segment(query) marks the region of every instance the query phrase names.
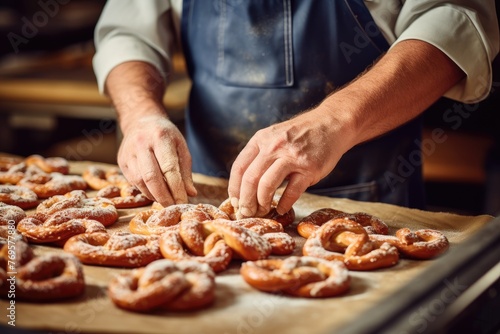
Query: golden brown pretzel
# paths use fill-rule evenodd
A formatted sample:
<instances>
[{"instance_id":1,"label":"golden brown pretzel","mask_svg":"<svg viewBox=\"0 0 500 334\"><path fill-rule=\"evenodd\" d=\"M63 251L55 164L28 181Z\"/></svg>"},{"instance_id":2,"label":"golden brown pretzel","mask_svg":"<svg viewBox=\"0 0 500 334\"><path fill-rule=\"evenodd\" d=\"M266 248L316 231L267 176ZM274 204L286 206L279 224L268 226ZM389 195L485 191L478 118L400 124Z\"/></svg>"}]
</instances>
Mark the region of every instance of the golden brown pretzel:
<instances>
[{"instance_id":1,"label":"golden brown pretzel","mask_svg":"<svg viewBox=\"0 0 500 334\"><path fill-rule=\"evenodd\" d=\"M18 186L23 186L28 188L35 192L39 198L48 198L57 195L62 195L75 190L84 190L87 188L87 184L81 176L73 175L66 175L59 173L52 173L48 174L41 174L27 175L18 182Z\"/></svg>"},{"instance_id":2,"label":"golden brown pretzel","mask_svg":"<svg viewBox=\"0 0 500 334\"><path fill-rule=\"evenodd\" d=\"M221 236L226 243L233 251L237 255L243 259L252 261L267 258L271 253L273 249L269 241L250 229L232 224L228 224L226 221L219 219L215 220L207 221L203 222L203 228L211 233L215 233Z\"/></svg>"},{"instance_id":3,"label":"golden brown pretzel","mask_svg":"<svg viewBox=\"0 0 500 334\"><path fill-rule=\"evenodd\" d=\"M0 171L6 171L8 170L15 165L17 165L22 162L23 162L23 159L18 157L12 157L4 156L0 156Z\"/></svg>"},{"instance_id":4,"label":"golden brown pretzel","mask_svg":"<svg viewBox=\"0 0 500 334\"><path fill-rule=\"evenodd\" d=\"M117 306L131 311L144 312L156 309L165 309L175 311L186 311L199 309L209 306L215 300L215 275L208 265L192 261L184 261L175 263L166 259L153 262L144 268L135 269L130 272L117 275L111 280L108 289L108 295Z\"/></svg>"},{"instance_id":5,"label":"golden brown pretzel","mask_svg":"<svg viewBox=\"0 0 500 334\"><path fill-rule=\"evenodd\" d=\"M23 162L20 163L12 166L8 169L4 171L0 171L0 184L7 184L16 185L23 177L24 179L27 169L27 165ZM40 172L42 172L41 169Z\"/></svg>"},{"instance_id":6,"label":"golden brown pretzel","mask_svg":"<svg viewBox=\"0 0 500 334\"><path fill-rule=\"evenodd\" d=\"M106 233L107 231L104 225L98 221L90 219L78 219L60 220L56 222L47 220L45 221L38 219L36 215L22 219L18 224L17 229L22 235L26 237L29 242L36 243L56 243L61 246L72 236L84 233L94 233L98 232L102 233Z\"/></svg>"},{"instance_id":7,"label":"golden brown pretzel","mask_svg":"<svg viewBox=\"0 0 500 334\"><path fill-rule=\"evenodd\" d=\"M36 301L53 301L78 296L84 293L85 285L83 271L81 264L74 256L67 254L45 254L40 256L36 256L26 242L18 241L15 244L15 259L13 262L8 254L8 245L4 245L0 253L0 266L6 278L11 277L15 277L15 295L19 300ZM10 282L3 281L0 288L2 295L6 296L6 290L10 289Z\"/></svg>"},{"instance_id":8,"label":"golden brown pretzel","mask_svg":"<svg viewBox=\"0 0 500 334\"><path fill-rule=\"evenodd\" d=\"M24 161L28 167L34 165L42 170L47 173L51 173L55 172L63 174L69 174L69 164L67 160L61 157L44 157L40 155L31 155L27 157Z\"/></svg>"},{"instance_id":9,"label":"golden brown pretzel","mask_svg":"<svg viewBox=\"0 0 500 334\"><path fill-rule=\"evenodd\" d=\"M173 230L165 232L161 236L159 242L161 252L165 258L178 262L179 261L189 260L207 264L215 272L221 272L227 268L232 258L232 250L218 234L213 233L207 236L205 240L203 240L202 251L195 254L187 250L184 242L178 230Z\"/></svg>"},{"instance_id":10,"label":"golden brown pretzel","mask_svg":"<svg viewBox=\"0 0 500 334\"><path fill-rule=\"evenodd\" d=\"M228 217L225 213L214 206L209 204L174 204L159 210L152 209L143 211L137 214L129 223L129 228L133 233L149 235L150 234L161 234L166 231L170 230L180 222L184 220L192 220L201 221L221 218L228 219Z\"/></svg>"},{"instance_id":11,"label":"golden brown pretzel","mask_svg":"<svg viewBox=\"0 0 500 334\"><path fill-rule=\"evenodd\" d=\"M119 267L140 267L162 258L158 243L158 237L154 236L145 236L123 232L117 232L113 234L103 233L86 233L77 235L72 237L67 240L64 246L65 251L74 255L79 258L82 263L86 264Z\"/></svg>"},{"instance_id":12,"label":"golden brown pretzel","mask_svg":"<svg viewBox=\"0 0 500 334\"><path fill-rule=\"evenodd\" d=\"M0 185L0 203L15 205L23 209L29 209L37 206L39 202L38 197L33 191L25 187L18 186L14 185Z\"/></svg>"},{"instance_id":13,"label":"golden brown pretzel","mask_svg":"<svg viewBox=\"0 0 500 334\"><path fill-rule=\"evenodd\" d=\"M35 218L43 221L47 224L60 224L71 219L89 219L98 221L107 227L115 222L118 218L118 212L112 202L108 199L96 197L88 198L85 192L81 190L76 190L64 195L54 196L40 203L37 209Z\"/></svg>"},{"instance_id":14,"label":"golden brown pretzel","mask_svg":"<svg viewBox=\"0 0 500 334\"><path fill-rule=\"evenodd\" d=\"M395 236L370 235L370 240L376 244L387 243L397 248L401 254L407 257L415 259L430 259L438 256L445 252L449 247L449 242L445 235L437 230L429 229L421 229L413 232L407 228L402 228L397 231Z\"/></svg>"},{"instance_id":15,"label":"golden brown pretzel","mask_svg":"<svg viewBox=\"0 0 500 334\"><path fill-rule=\"evenodd\" d=\"M234 220L218 219L214 220L215 223L241 227L255 232L270 243L271 247L271 254L282 255L291 254L295 247L295 241L289 234L285 233L282 224L272 219L262 218L244 218L242 219Z\"/></svg>"},{"instance_id":16,"label":"golden brown pretzel","mask_svg":"<svg viewBox=\"0 0 500 334\"><path fill-rule=\"evenodd\" d=\"M153 201L146 197L136 186L128 185L120 187L114 185L110 185L103 188L97 192L96 196L100 197L109 198L116 208L120 209L127 208L133 208L145 206L151 204Z\"/></svg>"},{"instance_id":17,"label":"golden brown pretzel","mask_svg":"<svg viewBox=\"0 0 500 334\"><path fill-rule=\"evenodd\" d=\"M17 206L13 205L11 205L0 202L0 226L5 226L11 224L17 226L18 222L24 218L26 217L26 212L25 214L24 210Z\"/></svg>"},{"instance_id":18,"label":"golden brown pretzel","mask_svg":"<svg viewBox=\"0 0 500 334\"><path fill-rule=\"evenodd\" d=\"M250 285L258 290L272 292L281 292L296 296L312 298L332 297L346 292L350 286L350 278L347 270L344 264L340 261L328 261L321 259L310 257L299 257L294 256L284 259L270 259L255 261L249 261L242 264L240 272L244 280Z\"/></svg>"},{"instance_id":19,"label":"golden brown pretzel","mask_svg":"<svg viewBox=\"0 0 500 334\"><path fill-rule=\"evenodd\" d=\"M342 218L337 218L326 222L311 235L306 241L303 247L303 254L307 256L311 256L328 260L336 260L343 261L346 266L349 270L372 270L392 266L398 262L399 258L398 252L396 248L386 243L376 244L371 242L365 229L359 224L353 221ZM341 253L344 248L346 253Z\"/></svg>"},{"instance_id":20,"label":"golden brown pretzel","mask_svg":"<svg viewBox=\"0 0 500 334\"><path fill-rule=\"evenodd\" d=\"M289 211L282 215L278 214L276 208L279 202L279 198L275 196L271 204L271 210L265 215L261 217L253 217L256 218L263 218L272 219L280 223L284 227L285 227L293 223L295 219L295 212L292 207ZM228 198L219 205L219 209L223 211L228 215L230 220L238 220L244 218L240 215L239 215L235 207L231 203L231 198Z\"/></svg>"},{"instance_id":21,"label":"golden brown pretzel","mask_svg":"<svg viewBox=\"0 0 500 334\"><path fill-rule=\"evenodd\" d=\"M348 213L330 208L323 208L313 212L300 220L297 226L297 231L302 237L309 238L315 230L328 221L337 218L345 218L356 222L362 225L369 234L388 234L388 226L380 218L362 212L352 213Z\"/></svg>"}]
</instances>

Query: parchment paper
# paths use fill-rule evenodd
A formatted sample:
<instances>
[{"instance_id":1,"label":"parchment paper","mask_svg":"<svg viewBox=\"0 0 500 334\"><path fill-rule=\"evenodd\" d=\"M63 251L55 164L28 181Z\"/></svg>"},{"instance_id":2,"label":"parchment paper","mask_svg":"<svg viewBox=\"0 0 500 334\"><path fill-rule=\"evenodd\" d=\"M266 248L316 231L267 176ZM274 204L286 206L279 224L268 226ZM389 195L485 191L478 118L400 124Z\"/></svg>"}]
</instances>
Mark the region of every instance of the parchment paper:
<instances>
[{"instance_id":1,"label":"parchment paper","mask_svg":"<svg viewBox=\"0 0 500 334\"><path fill-rule=\"evenodd\" d=\"M129 270L94 266L84 266L86 285L85 296L62 302L38 303L15 302L16 327L48 330L65 333L210 333L237 334L266 333L321 333L334 330L352 321L363 321L356 316L369 308L384 302L384 297L397 292L406 283L420 274L433 261L418 261L401 259L395 267L369 272L350 272L352 278L350 291L345 295L324 299L305 299L265 293L255 290L245 283L239 274L240 262L233 261L229 269L216 276L216 303L203 311L178 313L161 311L147 314L139 314L117 309L106 295L107 284L114 274ZM380 217L389 225L391 233L401 227L438 229L446 235L454 247L494 218L486 215L471 217L445 213L428 212L379 203L369 203L304 194L294 206L297 218L294 225L287 230L295 239L298 244L293 255L300 255L304 239L296 234L295 225L301 218L320 208L329 207L349 212L363 211ZM192 203L203 203L220 204L227 196L225 180L198 175L193 175L199 193L197 197L192 199ZM137 212L149 207L120 211L120 219L109 230L126 230L130 219ZM8 301L2 300L0 304L0 324L7 324L7 313ZM77 174L93 162L81 162L71 164L71 173ZM45 246L35 246L36 253L61 252L61 249Z\"/></svg>"}]
</instances>

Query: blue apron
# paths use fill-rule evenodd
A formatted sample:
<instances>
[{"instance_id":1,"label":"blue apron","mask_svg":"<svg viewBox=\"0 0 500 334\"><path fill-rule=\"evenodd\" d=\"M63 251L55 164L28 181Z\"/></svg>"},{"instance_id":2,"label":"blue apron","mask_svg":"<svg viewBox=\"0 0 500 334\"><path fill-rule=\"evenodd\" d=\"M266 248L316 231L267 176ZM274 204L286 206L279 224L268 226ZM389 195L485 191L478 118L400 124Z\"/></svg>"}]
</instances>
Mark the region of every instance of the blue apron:
<instances>
[{"instance_id":1,"label":"blue apron","mask_svg":"<svg viewBox=\"0 0 500 334\"><path fill-rule=\"evenodd\" d=\"M320 103L329 93L355 78L387 50L389 46L361 0L184 0L181 24L182 44L190 76L193 82L186 114L186 137L193 159L193 172L227 178L234 159L255 132L274 123L283 121ZM422 208L424 203L419 140L421 133L421 119L416 119L374 140L358 145L345 154L331 173L307 191L325 196L344 197L364 201L378 201L410 207Z\"/></svg>"}]
</instances>

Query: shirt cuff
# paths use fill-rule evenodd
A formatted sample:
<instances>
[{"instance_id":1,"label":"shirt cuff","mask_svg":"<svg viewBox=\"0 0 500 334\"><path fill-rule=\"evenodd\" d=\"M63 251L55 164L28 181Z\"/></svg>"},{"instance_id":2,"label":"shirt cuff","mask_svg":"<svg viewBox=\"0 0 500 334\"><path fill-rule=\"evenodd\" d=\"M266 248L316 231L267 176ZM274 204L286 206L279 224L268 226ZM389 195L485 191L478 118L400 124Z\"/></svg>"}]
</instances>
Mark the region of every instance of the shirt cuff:
<instances>
[{"instance_id":1,"label":"shirt cuff","mask_svg":"<svg viewBox=\"0 0 500 334\"><path fill-rule=\"evenodd\" d=\"M107 43L102 43L93 58L93 66L97 81L99 92L104 95L105 82L107 77L113 68L122 63L129 61L142 61L150 64L157 68L164 81L167 82L167 75L170 64L169 59L159 55L153 48L140 40L131 36L125 35L117 35L105 42Z\"/></svg>"},{"instance_id":2,"label":"shirt cuff","mask_svg":"<svg viewBox=\"0 0 500 334\"><path fill-rule=\"evenodd\" d=\"M484 99L488 96L492 82L492 60L481 30L476 27L467 13L452 7L436 7L422 15L404 30L393 45L405 40L415 39L427 42L441 50L465 72L466 77L445 93L445 97L465 103L475 103Z\"/></svg>"}]
</instances>

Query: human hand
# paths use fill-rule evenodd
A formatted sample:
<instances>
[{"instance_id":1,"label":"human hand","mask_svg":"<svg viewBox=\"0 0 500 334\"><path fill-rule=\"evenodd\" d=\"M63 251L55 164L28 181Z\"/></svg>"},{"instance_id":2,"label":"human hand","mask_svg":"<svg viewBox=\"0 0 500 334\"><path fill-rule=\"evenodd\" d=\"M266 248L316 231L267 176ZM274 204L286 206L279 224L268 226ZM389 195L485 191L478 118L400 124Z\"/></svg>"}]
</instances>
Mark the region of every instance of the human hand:
<instances>
[{"instance_id":1,"label":"human hand","mask_svg":"<svg viewBox=\"0 0 500 334\"><path fill-rule=\"evenodd\" d=\"M317 108L287 121L279 123L258 131L239 154L232 167L229 182L228 192L233 206L239 208L239 213L244 217L265 215L270 209L274 194L283 182L288 181L276 209L280 215L288 211L306 189L319 181L331 172L345 152L352 147L352 142L343 131L343 123L321 108Z\"/></svg>"},{"instance_id":2,"label":"human hand","mask_svg":"<svg viewBox=\"0 0 500 334\"><path fill-rule=\"evenodd\" d=\"M191 157L183 136L176 126L164 116L156 115L150 115L139 119L127 127L118 154L118 163L127 180L138 187L143 194L165 206L180 203L187 203L189 196L196 196L196 190L192 181L191 162Z\"/></svg>"}]
</instances>

